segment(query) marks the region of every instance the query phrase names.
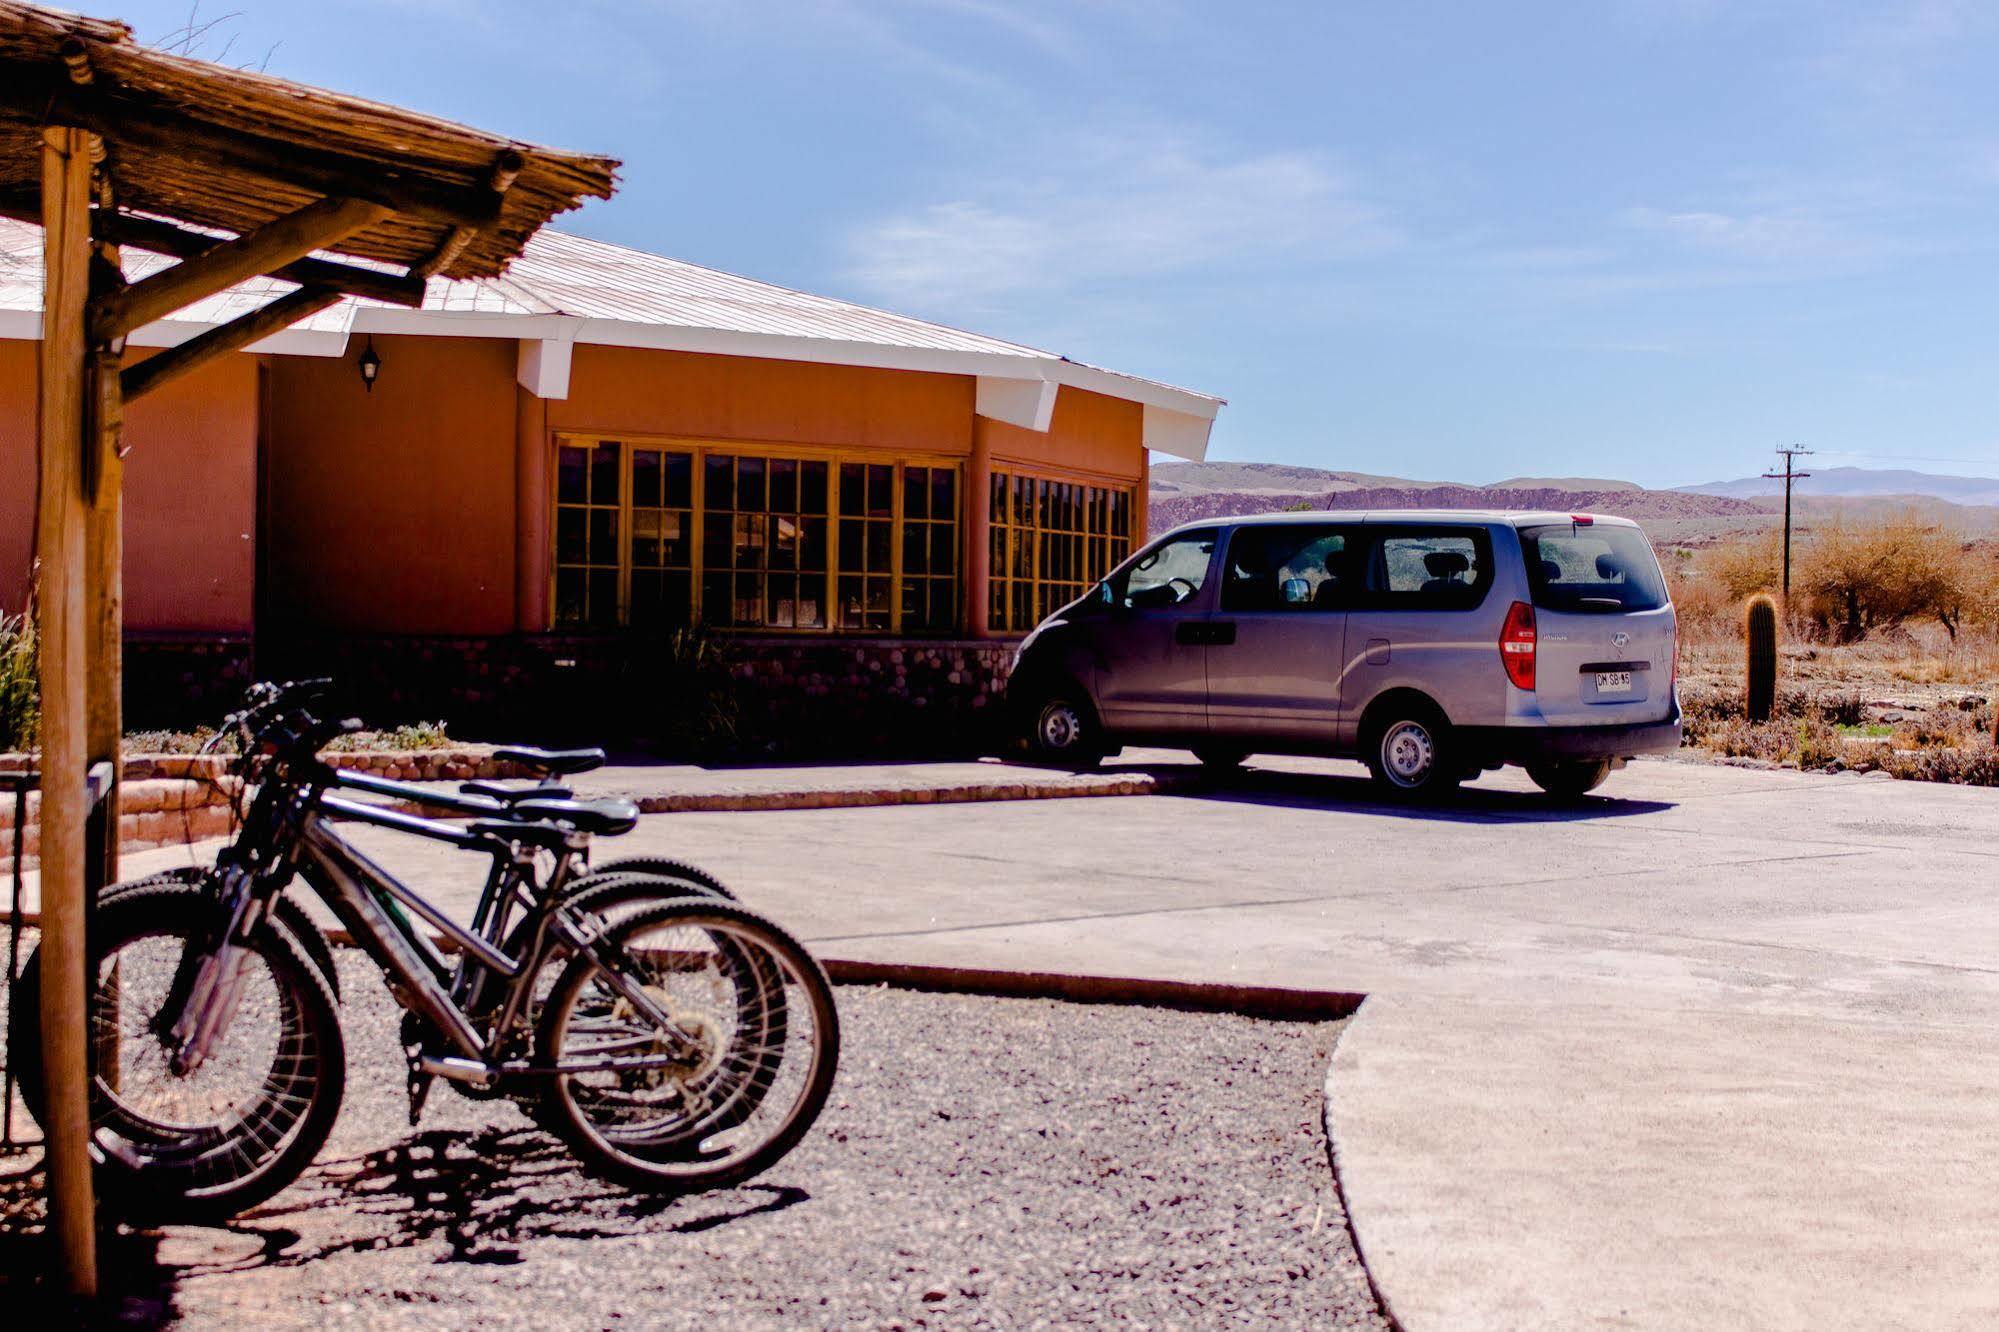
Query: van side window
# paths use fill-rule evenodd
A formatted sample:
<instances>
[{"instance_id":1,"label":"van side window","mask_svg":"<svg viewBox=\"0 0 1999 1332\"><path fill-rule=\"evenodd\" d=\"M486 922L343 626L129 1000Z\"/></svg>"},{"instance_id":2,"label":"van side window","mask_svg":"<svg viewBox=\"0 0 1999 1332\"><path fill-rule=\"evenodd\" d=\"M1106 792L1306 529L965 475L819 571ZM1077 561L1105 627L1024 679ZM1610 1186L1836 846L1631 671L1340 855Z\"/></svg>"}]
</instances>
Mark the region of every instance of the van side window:
<instances>
[{"instance_id":1,"label":"van side window","mask_svg":"<svg viewBox=\"0 0 1999 1332\"><path fill-rule=\"evenodd\" d=\"M1319 524L1303 525L1255 525L1238 528L1231 538L1223 572L1221 608L1236 612L1301 612L1343 610L1351 604L1357 570L1350 566L1348 531Z\"/></svg>"},{"instance_id":2,"label":"van side window","mask_svg":"<svg viewBox=\"0 0 1999 1332\"><path fill-rule=\"evenodd\" d=\"M1385 530L1377 539L1368 566L1367 590L1370 602L1385 608L1421 610L1468 610L1480 605L1493 578L1489 535L1478 528Z\"/></svg>"},{"instance_id":3,"label":"van side window","mask_svg":"<svg viewBox=\"0 0 1999 1332\"><path fill-rule=\"evenodd\" d=\"M1142 555L1108 583L1112 602L1133 609L1167 608L1194 600L1205 583L1218 535L1215 530L1204 530L1180 536Z\"/></svg>"}]
</instances>

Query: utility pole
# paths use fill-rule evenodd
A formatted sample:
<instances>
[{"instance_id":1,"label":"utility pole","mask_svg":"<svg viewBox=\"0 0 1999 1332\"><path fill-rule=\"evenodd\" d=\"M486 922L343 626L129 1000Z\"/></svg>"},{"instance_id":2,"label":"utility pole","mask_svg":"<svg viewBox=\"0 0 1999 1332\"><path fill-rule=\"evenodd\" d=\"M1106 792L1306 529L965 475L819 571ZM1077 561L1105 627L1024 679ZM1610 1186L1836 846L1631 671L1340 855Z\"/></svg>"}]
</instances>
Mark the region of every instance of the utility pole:
<instances>
[{"instance_id":1,"label":"utility pole","mask_svg":"<svg viewBox=\"0 0 1999 1332\"><path fill-rule=\"evenodd\" d=\"M1784 481L1784 518L1782 588L1784 601L1787 609L1791 582L1792 554L1792 488L1795 481L1807 478L1812 474L1793 470L1797 456L1811 454L1811 450L1795 446L1776 450L1784 459L1784 470L1780 472L1765 472L1764 479L1780 479Z\"/></svg>"}]
</instances>

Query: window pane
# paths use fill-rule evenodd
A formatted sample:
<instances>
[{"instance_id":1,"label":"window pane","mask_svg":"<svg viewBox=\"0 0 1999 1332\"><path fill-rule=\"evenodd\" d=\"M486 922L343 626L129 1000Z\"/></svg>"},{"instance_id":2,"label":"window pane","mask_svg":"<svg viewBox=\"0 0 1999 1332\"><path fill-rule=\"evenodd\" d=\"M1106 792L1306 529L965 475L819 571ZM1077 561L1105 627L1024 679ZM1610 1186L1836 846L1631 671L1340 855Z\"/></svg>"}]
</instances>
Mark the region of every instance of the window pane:
<instances>
[{"instance_id":1,"label":"window pane","mask_svg":"<svg viewBox=\"0 0 1999 1332\"><path fill-rule=\"evenodd\" d=\"M823 577L814 576L800 580L797 620L797 628L822 628L826 626L824 607L822 603L825 581Z\"/></svg>"},{"instance_id":2,"label":"window pane","mask_svg":"<svg viewBox=\"0 0 1999 1332\"><path fill-rule=\"evenodd\" d=\"M1010 517L1006 503L1007 481L1005 475L996 473L990 477L988 503L990 520L995 523L1008 522Z\"/></svg>"},{"instance_id":3,"label":"window pane","mask_svg":"<svg viewBox=\"0 0 1999 1332\"><path fill-rule=\"evenodd\" d=\"M922 518L928 515L928 469L917 467L905 467L904 472L904 518Z\"/></svg>"},{"instance_id":4,"label":"window pane","mask_svg":"<svg viewBox=\"0 0 1999 1332\"><path fill-rule=\"evenodd\" d=\"M780 513L795 512L798 507L798 462L788 459L772 459L769 466L769 510Z\"/></svg>"},{"instance_id":5,"label":"window pane","mask_svg":"<svg viewBox=\"0 0 1999 1332\"><path fill-rule=\"evenodd\" d=\"M662 516L657 510L635 510L632 514L632 563L637 567L658 566L660 549L659 534Z\"/></svg>"},{"instance_id":6,"label":"window pane","mask_svg":"<svg viewBox=\"0 0 1999 1332\"><path fill-rule=\"evenodd\" d=\"M933 574L956 573L956 558L954 548L955 527L950 524L939 523L932 526L929 535L930 553L928 567Z\"/></svg>"},{"instance_id":7,"label":"window pane","mask_svg":"<svg viewBox=\"0 0 1999 1332\"><path fill-rule=\"evenodd\" d=\"M1186 534L1156 549L1122 575L1113 591L1123 605L1139 608L1173 606L1189 600L1198 593L1205 580L1217 536L1213 529Z\"/></svg>"},{"instance_id":8,"label":"window pane","mask_svg":"<svg viewBox=\"0 0 1999 1332\"><path fill-rule=\"evenodd\" d=\"M865 535L863 522L856 519L843 519L839 525L839 560L842 571L858 571L863 565L862 552Z\"/></svg>"},{"instance_id":9,"label":"window pane","mask_svg":"<svg viewBox=\"0 0 1999 1332\"><path fill-rule=\"evenodd\" d=\"M736 506L739 510L750 511L762 510L766 508L765 459L746 456L738 460Z\"/></svg>"},{"instance_id":10,"label":"window pane","mask_svg":"<svg viewBox=\"0 0 1999 1332\"><path fill-rule=\"evenodd\" d=\"M800 466L800 511L807 513L826 513L828 509L828 466L825 462L808 460Z\"/></svg>"},{"instance_id":11,"label":"window pane","mask_svg":"<svg viewBox=\"0 0 1999 1332\"><path fill-rule=\"evenodd\" d=\"M594 504L617 504L619 500L619 478L620 450L617 445L607 443L596 446L592 451L590 466L590 497Z\"/></svg>"},{"instance_id":12,"label":"window pane","mask_svg":"<svg viewBox=\"0 0 1999 1332\"><path fill-rule=\"evenodd\" d=\"M617 524L618 514L616 509L593 508L589 510L590 544L590 563L616 566L619 562L619 554L617 546Z\"/></svg>"},{"instance_id":13,"label":"window pane","mask_svg":"<svg viewBox=\"0 0 1999 1332\"><path fill-rule=\"evenodd\" d=\"M792 576L774 576L769 580L768 601L769 610L767 622L771 627L791 628L796 626L796 605L798 580Z\"/></svg>"},{"instance_id":14,"label":"window pane","mask_svg":"<svg viewBox=\"0 0 1999 1332\"><path fill-rule=\"evenodd\" d=\"M867 523L867 557L866 566L869 572L887 573L891 567L891 524L887 522L872 522Z\"/></svg>"},{"instance_id":15,"label":"window pane","mask_svg":"<svg viewBox=\"0 0 1999 1332\"><path fill-rule=\"evenodd\" d=\"M839 486L840 490L839 502L841 515L858 515L865 511L866 503L866 467L856 463L845 463L840 466Z\"/></svg>"},{"instance_id":16,"label":"window pane","mask_svg":"<svg viewBox=\"0 0 1999 1332\"><path fill-rule=\"evenodd\" d=\"M737 574L735 581L734 622L739 625L756 626L763 624L763 614L761 602L761 578L753 574Z\"/></svg>"},{"instance_id":17,"label":"window pane","mask_svg":"<svg viewBox=\"0 0 1999 1332\"><path fill-rule=\"evenodd\" d=\"M673 453L664 456L664 486L663 503L667 508L688 508L692 505L691 490L692 456L687 454Z\"/></svg>"},{"instance_id":18,"label":"window pane","mask_svg":"<svg viewBox=\"0 0 1999 1332\"><path fill-rule=\"evenodd\" d=\"M579 569L558 569L556 577L556 622L564 626L579 626L585 621L586 573Z\"/></svg>"},{"instance_id":19,"label":"window pane","mask_svg":"<svg viewBox=\"0 0 1999 1332\"><path fill-rule=\"evenodd\" d=\"M955 498L955 468L936 468L931 470L930 477L931 484L930 517L937 519L957 519L957 509Z\"/></svg>"},{"instance_id":20,"label":"window pane","mask_svg":"<svg viewBox=\"0 0 1999 1332\"><path fill-rule=\"evenodd\" d=\"M905 575L920 574L927 571L928 544L926 531L927 523L907 523L904 529L903 552L903 571Z\"/></svg>"},{"instance_id":21,"label":"window pane","mask_svg":"<svg viewBox=\"0 0 1999 1332\"><path fill-rule=\"evenodd\" d=\"M557 488L557 499L563 503L583 503L587 501L587 451L579 447L566 446L559 449Z\"/></svg>"},{"instance_id":22,"label":"window pane","mask_svg":"<svg viewBox=\"0 0 1999 1332\"><path fill-rule=\"evenodd\" d=\"M586 509L563 507L557 512L557 561L563 564L579 564L587 561L587 528Z\"/></svg>"},{"instance_id":23,"label":"window pane","mask_svg":"<svg viewBox=\"0 0 1999 1332\"><path fill-rule=\"evenodd\" d=\"M925 592L927 580L916 578L905 578L902 588L902 626L906 632L923 628L925 623Z\"/></svg>"},{"instance_id":24,"label":"window pane","mask_svg":"<svg viewBox=\"0 0 1999 1332\"><path fill-rule=\"evenodd\" d=\"M725 572L720 573L711 572L704 574L702 582L702 617L705 623L718 626L728 626L731 622L731 576Z\"/></svg>"},{"instance_id":25,"label":"window pane","mask_svg":"<svg viewBox=\"0 0 1999 1332\"><path fill-rule=\"evenodd\" d=\"M954 581L933 579L930 583L928 627L933 631L948 632L956 627L956 585Z\"/></svg>"},{"instance_id":26,"label":"window pane","mask_svg":"<svg viewBox=\"0 0 1999 1332\"><path fill-rule=\"evenodd\" d=\"M636 569L632 575L630 589L630 624L635 627L655 626L660 620L660 608L662 575L656 572Z\"/></svg>"},{"instance_id":27,"label":"window pane","mask_svg":"<svg viewBox=\"0 0 1999 1332\"><path fill-rule=\"evenodd\" d=\"M617 594L618 573L615 569L593 570L588 574L588 621L593 628L611 628L616 626L618 613Z\"/></svg>"},{"instance_id":28,"label":"window pane","mask_svg":"<svg viewBox=\"0 0 1999 1332\"><path fill-rule=\"evenodd\" d=\"M867 510L870 516L886 518L893 515L893 468L887 465L870 465L867 469Z\"/></svg>"},{"instance_id":29,"label":"window pane","mask_svg":"<svg viewBox=\"0 0 1999 1332\"><path fill-rule=\"evenodd\" d=\"M705 508L711 511L724 511L734 508L734 456L719 454L708 454L704 464Z\"/></svg>"},{"instance_id":30,"label":"window pane","mask_svg":"<svg viewBox=\"0 0 1999 1332\"><path fill-rule=\"evenodd\" d=\"M773 569L795 569L798 565L799 522L796 518L786 515L775 515L770 518L768 558L769 567Z\"/></svg>"},{"instance_id":31,"label":"window pane","mask_svg":"<svg viewBox=\"0 0 1999 1332\"><path fill-rule=\"evenodd\" d=\"M760 568L763 564L766 517L761 514L738 514L735 519L735 564L740 568Z\"/></svg>"},{"instance_id":32,"label":"window pane","mask_svg":"<svg viewBox=\"0 0 1999 1332\"><path fill-rule=\"evenodd\" d=\"M804 570L824 571L827 567L827 531L828 519L808 517L800 520L798 567Z\"/></svg>"},{"instance_id":33,"label":"window pane","mask_svg":"<svg viewBox=\"0 0 1999 1332\"><path fill-rule=\"evenodd\" d=\"M632 457L632 485L630 501L633 506L658 507L660 503L661 465L661 455L655 450L634 450Z\"/></svg>"},{"instance_id":34,"label":"window pane","mask_svg":"<svg viewBox=\"0 0 1999 1332\"><path fill-rule=\"evenodd\" d=\"M685 626L691 622L691 575L684 571L665 574L662 580L661 623L670 626Z\"/></svg>"},{"instance_id":35,"label":"window pane","mask_svg":"<svg viewBox=\"0 0 1999 1332\"><path fill-rule=\"evenodd\" d=\"M705 517L702 525L703 563L711 568L726 568L732 563L733 545L732 522L725 516L710 514Z\"/></svg>"},{"instance_id":36,"label":"window pane","mask_svg":"<svg viewBox=\"0 0 1999 1332\"><path fill-rule=\"evenodd\" d=\"M838 581L839 624L844 628L861 628L862 605L863 595L862 590L863 580L857 576L842 575Z\"/></svg>"},{"instance_id":37,"label":"window pane","mask_svg":"<svg viewBox=\"0 0 1999 1332\"><path fill-rule=\"evenodd\" d=\"M691 562L691 543L688 536L691 524L690 515L670 512L661 515L661 549L662 563L677 567L687 567Z\"/></svg>"}]
</instances>

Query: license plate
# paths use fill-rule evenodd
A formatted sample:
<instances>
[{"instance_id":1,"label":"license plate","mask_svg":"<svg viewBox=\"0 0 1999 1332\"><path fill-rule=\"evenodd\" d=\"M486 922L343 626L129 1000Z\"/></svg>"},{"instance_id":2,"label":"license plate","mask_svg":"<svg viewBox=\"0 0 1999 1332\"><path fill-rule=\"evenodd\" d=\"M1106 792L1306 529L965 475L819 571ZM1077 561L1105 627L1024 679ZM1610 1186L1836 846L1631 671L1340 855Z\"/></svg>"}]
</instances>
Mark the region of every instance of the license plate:
<instances>
[{"instance_id":1,"label":"license plate","mask_svg":"<svg viewBox=\"0 0 1999 1332\"><path fill-rule=\"evenodd\" d=\"M1595 673L1595 685L1597 694L1630 693L1633 687L1632 671L1600 671Z\"/></svg>"}]
</instances>

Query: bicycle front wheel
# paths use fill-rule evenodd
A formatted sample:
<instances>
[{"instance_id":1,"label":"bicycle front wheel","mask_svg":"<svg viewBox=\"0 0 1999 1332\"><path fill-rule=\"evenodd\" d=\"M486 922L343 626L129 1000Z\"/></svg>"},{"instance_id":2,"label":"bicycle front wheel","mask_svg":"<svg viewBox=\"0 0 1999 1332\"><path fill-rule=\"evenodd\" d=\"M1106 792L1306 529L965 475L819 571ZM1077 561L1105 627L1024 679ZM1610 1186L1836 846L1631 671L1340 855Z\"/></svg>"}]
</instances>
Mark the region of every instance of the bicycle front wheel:
<instances>
[{"instance_id":1,"label":"bicycle front wheel","mask_svg":"<svg viewBox=\"0 0 1999 1332\"><path fill-rule=\"evenodd\" d=\"M801 944L769 919L732 903L689 898L640 909L619 918L593 948L572 958L542 1010L537 1063L551 1071L541 1116L589 1166L613 1180L649 1190L692 1191L732 1186L767 1169L801 1140L825 1104L838 1066L838 1014L824 972ZM664 1027L649 1018L626 992L636 989L667 1019Z\"/></svg>"},{"instance_id":2,"label":"bicycle front wheel","mask_svg":"<svg viewBox=\"0 0 1999 1332\"><path fill-rule=\"evenodd\" d=\"M171 1028L180 1015L190 981L221 932L220 910L211 896L195 885L162 883L133 888L99 903L90 962L90 1109L93 1157L106 1205L137 1220L212 1220L225 1218L267 1199L295 1179L323 1145L333 1125L344 1089L344 1044L327 982L280 926L267 925L248 942L247 974L224 1040L197 1068L182 1073L173 1067ZM40 949L24 969L13 1009L12 1049L19 1060L22 1098L39 1118L46 1097L39 1025Z\"/></svg>"}]
</instances>

